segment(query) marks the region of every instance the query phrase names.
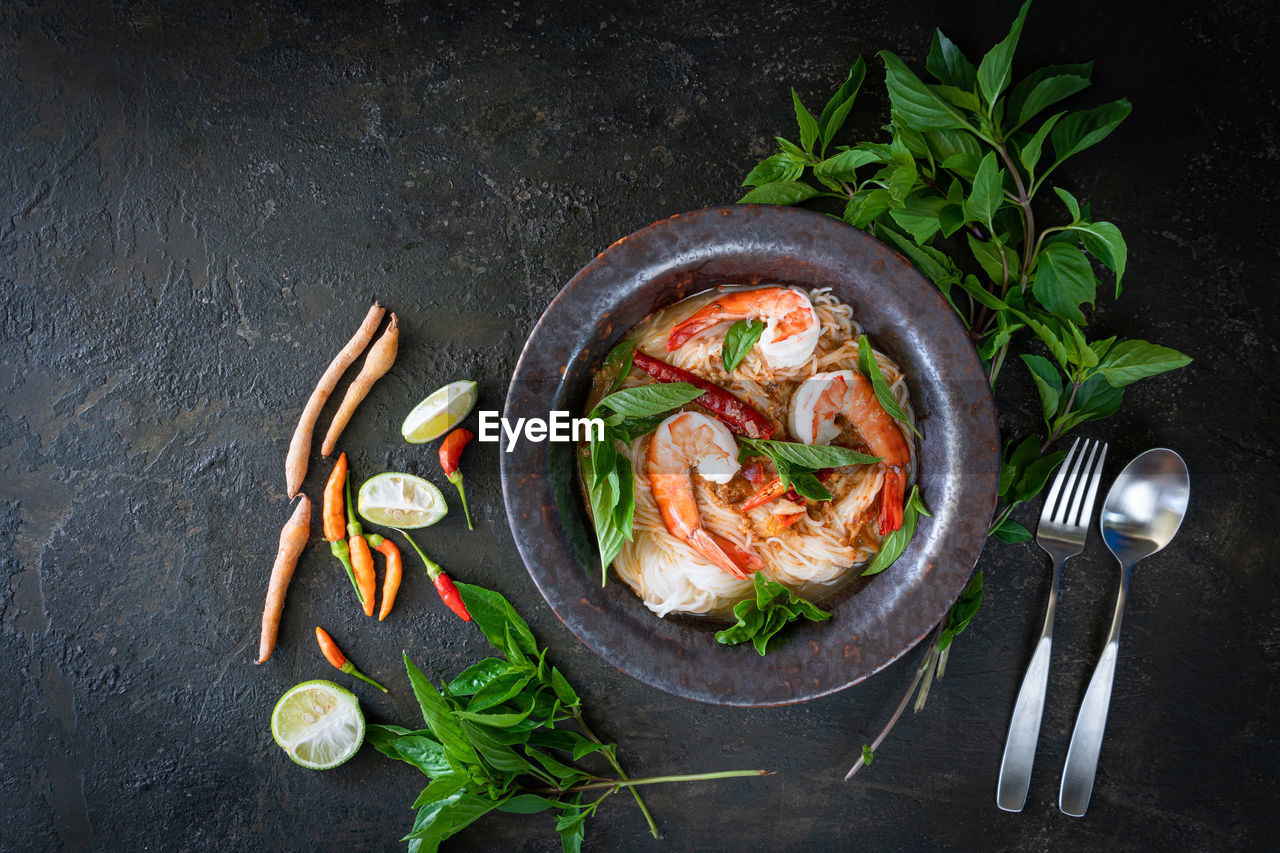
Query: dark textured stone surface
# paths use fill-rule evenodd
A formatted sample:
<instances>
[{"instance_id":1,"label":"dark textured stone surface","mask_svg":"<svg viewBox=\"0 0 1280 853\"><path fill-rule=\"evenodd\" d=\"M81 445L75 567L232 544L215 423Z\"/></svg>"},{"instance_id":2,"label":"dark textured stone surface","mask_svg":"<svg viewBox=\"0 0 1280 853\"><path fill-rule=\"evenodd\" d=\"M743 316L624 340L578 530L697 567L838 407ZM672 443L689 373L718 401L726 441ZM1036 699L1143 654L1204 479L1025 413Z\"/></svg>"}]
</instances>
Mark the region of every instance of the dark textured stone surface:
<instances>
[{"instance_id":1,"label":"dark textured stone surface","mask_svg":"<svg viewBox=\"0 0 1280 853\"><path fill-rule=\"evenodd\" d=\"M0 195L0 407L0 690L11 710L0 728L0 849L396 849L422 777L367 750L337 772L309 773L288 764L266 730L274 699L294 681L335 675L315 653L309 629L322 622L391 696L360 692L370 719L408 722L415 712L397 657L405 647L433 677L455 671L482 651L411 571L394 617L378 626L355 614L343 578L320 546L306 553L294 582L275 659L252 665L263 588L285 504L280 462L306 393L374 295L396 309L404 325L401 360L357 414L345 442L359 477L389 468L435 474L431 449L404 445L396 429L405 409L430 389L462 375L480 379L484 405L498 407L521 343L545 304L576 269L619 236L672 213L734 199L739 178L792 124L788 85L819 104L856 54L891 48L919 65L935 24L972 53L1004 34L1014 3L691 3L600 12L584 4L542 12L530 4L206 4L16 3L0 6ZM1096 329L1178 345L1197 359L1186 371L1130 389L1122 414L1089 432L1112 441L1115 464L1156 443L1182 451L1193 473L1192 513L1171 550L1142 564L1132 586L1110 723L1092 808L1083 822L1062 817L1053 803L1072 718L1109 621L1117 573L1098 541L1066 570L1044 731L1026 813L1006 816L992 803L1003 734L1046 591L1047 565L1032 545L987 550L988 599L921 716L908 716L856 784L839 777L887 716L912 674L905 661L848 692L794 707L747 711L690 704L641 686L605 666L556 622L518 562L502 515L495 453L472 451L466 463L480 530L471 534L452 516L420 539L462 577L502 589L530 619L636 773L760 766L780 771L769 779L649 791L664 842L649 839L633 806L618 797L588 829L593 849L1253 849L1273 846L1277 827L1277 573L1276 348L1277 22L1272 4L1258 0L1183 12L1164 2L1039 4L1025 29L1019 67L1096 58L1094 100L1130 95L1136 112L1112 140L1072 162L1059 180L1124 229L1132 252L1123 302L1101 299ZM460 835L453 848L557 850L547 817L493 816ZM1017 432L1032 424L1026 382L1012 369L999 395L1004 427ZM851 125L867 135L885 120L882 90L873 82Z\"/></svg>"}]
</instances>

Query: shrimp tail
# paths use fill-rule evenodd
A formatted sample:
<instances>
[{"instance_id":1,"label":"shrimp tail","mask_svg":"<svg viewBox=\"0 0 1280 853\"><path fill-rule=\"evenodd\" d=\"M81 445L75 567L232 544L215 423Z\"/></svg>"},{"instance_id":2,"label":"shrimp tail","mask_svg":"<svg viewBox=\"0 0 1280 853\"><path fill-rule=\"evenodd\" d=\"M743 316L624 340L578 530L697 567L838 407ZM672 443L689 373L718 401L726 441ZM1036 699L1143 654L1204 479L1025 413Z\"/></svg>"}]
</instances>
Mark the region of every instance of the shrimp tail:
<instances>
[{"instance_id":1,"label":"shrimp tail","mask_svg":"<svg viewBox=\"0 0 1280 853\"><path fill-rule=\"evenodd\" d=\"M674 327L668 338L666 345L666 352L672 352L679 349L689 340L709 328L717 324L720 320L719 314L722 310L720 304L712 303L692 315L687 319Z\"/></svg>"},{"instance_id":2,"label":"shrimp tail","mask_svg":"<svg viewBox=\"0 0 1280 853\"><path fill-rule=\"evenodd\" d=\"M740 546L728 538L713 532L706 531L711 538L742 572L752 574L764 568L764 561L754 553Z\"/></svg>"},{"instance_id":3,"label":"shrimp tail","mask_svg":"<svg viewBox=\"0 0 1280 853\"><path fill-rule=\"evenodd\" d=\"M901 527L903 522L903 509L904 481L901 472L891 469L885 472L885 478L881 493L881 503L879 521L879 532L881 536L887 535Z\"/></svg>"},{"instance_id":4,"label":"shrimp tail","mask_svg":"<svg viewBox=\"0 0 1280 853\"><path fill-rule=\"evenodd\" d=\"M712 535L702 528L695 528L691 533L687 541L691 547L708 560L724 571L740 579L744 579L748 576L725 551Z\"/></svg>"}]
</instances>

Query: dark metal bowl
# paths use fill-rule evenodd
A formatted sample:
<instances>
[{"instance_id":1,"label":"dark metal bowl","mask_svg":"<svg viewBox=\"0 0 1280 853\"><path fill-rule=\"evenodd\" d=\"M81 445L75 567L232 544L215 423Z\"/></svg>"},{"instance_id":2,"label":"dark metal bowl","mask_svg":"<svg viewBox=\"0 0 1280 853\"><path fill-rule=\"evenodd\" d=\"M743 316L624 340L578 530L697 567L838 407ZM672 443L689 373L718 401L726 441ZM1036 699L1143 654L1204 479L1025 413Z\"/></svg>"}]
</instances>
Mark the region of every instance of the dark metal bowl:
<instances>
[{"instance_id":1,"label":"dark metal bowl","mask_svg":"<svg viewBox=\"0 0 1280 853\"><path fill-rule=\"evenodd\" d=\"M754 282L826 287L852 307L857 321L904 370L924 438L919 447L919 485L933 517L923 519L908 550L890 569L862 584L850 585L821 603L835 615L828 623L796 623L775 640L765 658L747 644L730 648L714 642L717 625L709 620L677 616L658 619L616 575L603 589L593 531L579 487L572 443L520 443L501 459L504 500L516 543L532 577L556 615L586 645L619 670L673 695L717 704L759 706L797 702L842 690L888 665L924 638L962 589L981 550L995 500L999 461L998 433L992 398L978 359L957 316L938 291L899 254L863 232L821 214L784 207L745 205L700 210L663 220L616 242L579 271L549 305L524 346L506 399L505 418L546 418L551 409L581 415L593 371L616 342L654 310L718 284Z\"/></svg>"}]
</instances>

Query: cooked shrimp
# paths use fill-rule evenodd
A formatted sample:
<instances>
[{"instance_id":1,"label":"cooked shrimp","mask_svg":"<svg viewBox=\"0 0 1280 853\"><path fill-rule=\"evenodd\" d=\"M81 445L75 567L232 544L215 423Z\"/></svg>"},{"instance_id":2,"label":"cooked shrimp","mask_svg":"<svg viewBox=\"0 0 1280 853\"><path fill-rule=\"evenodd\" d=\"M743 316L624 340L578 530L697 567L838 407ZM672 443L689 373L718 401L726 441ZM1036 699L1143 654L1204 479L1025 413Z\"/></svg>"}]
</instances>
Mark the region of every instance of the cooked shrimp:
<instances>
[{"instance_id":1,"label":"cooked shrimp","mask_svg":"<svg viewBox=\"0 0 1280 853\"><path fill-rule=\"evenodd\" d=\"M692 472L695 468L702 477L719 484L729 483L739 469L737 443L732 434L720 421L695 412L680 412L664 420L652 436L647 453L647 470L654 499L668 531L725 572L740 578L761 567L762 561L730 541L703 528L696 502Z\"/></svg>"},{"instance_id":2,"label":"cooked shrimp","mask_svg":"<svg viewBox=\"0 0 1280 853\"><path fill-rule=\"evenodd\" d=\"M885 535L899 528L903 519L903 500L906 474L910 459L910 450L901 430L876 399L871 382L859 373L850 369L814 375L801 384L791 398L789 424L792 435L805 444L829 444L840 435L843 426L835 421L839 414L845 423L853 427L874 455L881 457L879 465L886 472L881 494L879 533Z\"/></svg>"},{"instance_id":3,"label":"cooked shrimp","mask_svg":"<svg viewBox=\"0 0 1280 853\"><path fill-rule=\"evenodd\" d=\"M665 348L669 352L678 349L695 336L721 323L747 319L763 319L766 325L757 345L764 362L776 369L796 367L806 362L816 349L821 333L821 327L809 296L804 290L773 286L760 288L728 290L673 328Z\"/></svg>"}]
</instances>

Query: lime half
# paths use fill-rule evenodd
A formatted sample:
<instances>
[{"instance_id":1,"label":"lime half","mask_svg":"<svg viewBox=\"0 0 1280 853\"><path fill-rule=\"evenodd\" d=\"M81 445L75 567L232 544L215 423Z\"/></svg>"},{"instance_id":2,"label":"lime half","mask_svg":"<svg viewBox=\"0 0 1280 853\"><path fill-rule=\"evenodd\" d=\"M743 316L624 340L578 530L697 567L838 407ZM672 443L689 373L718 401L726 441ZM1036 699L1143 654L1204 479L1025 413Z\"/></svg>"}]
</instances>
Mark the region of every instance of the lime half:
<instances>
[{"instance_id":1,"label":"lime half","mask_svg":"<svg viewBox=\"0 0 1280 853\"><path fill-rule=\"evenodd\" d=\"M357 512L371 523L401 529L415 529L429 526L440 520L449 510L443 495L435 485L419 477L404 473L384 473L369 479L360 487L357 500Z\"/></svg>"},{"instance_id":2,"label":"lime half","mask_svg":"<svg viewBox=\"0 0 1280 853\"><path fill-rule=\"evenodd\" d=\"M431 441L443 435L468 416L476 404L478 396L476 381L464 380L451 383L435 391L416 406L406 418L402 426L402 434L409 443L423 443Z\"/></svg>"},{"instance_id":3,"label":"lime half","mask_svg":"<svg viewBox=\"0 0 1280 853\"><path fill-rule=\"evenodd\" d=\"M326 680L313 680L298 684L284 694L274 708L271 719L271 728L274 739L295 763L314 770L330 769L346 762L358 751L365 737L365 721L356 696L346 689Z\"/></svg>"}]
</instances>

